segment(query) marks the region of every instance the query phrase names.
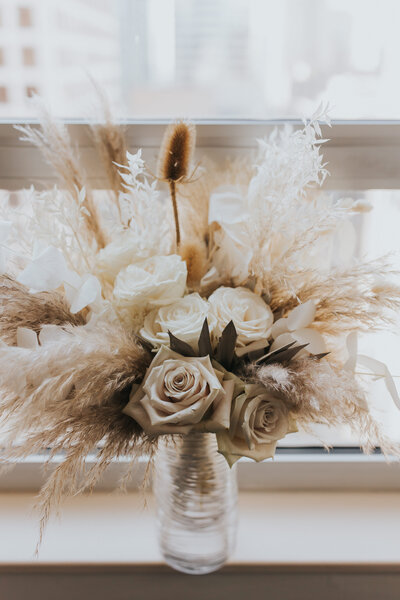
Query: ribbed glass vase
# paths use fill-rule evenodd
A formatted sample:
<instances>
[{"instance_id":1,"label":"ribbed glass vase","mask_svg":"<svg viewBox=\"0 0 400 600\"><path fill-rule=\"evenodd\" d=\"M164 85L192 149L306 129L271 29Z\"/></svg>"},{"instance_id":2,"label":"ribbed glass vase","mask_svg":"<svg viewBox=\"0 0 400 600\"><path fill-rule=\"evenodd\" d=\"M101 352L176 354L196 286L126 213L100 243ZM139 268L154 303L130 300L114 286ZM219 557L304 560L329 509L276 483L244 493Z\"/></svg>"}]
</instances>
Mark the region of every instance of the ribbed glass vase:
<instances>
[{"instance_id":1,"label":"ribbed glass vase","mask_svg":"<svg viewBox=\"0 0 400 600\"><path fill-rule=\"evenodd\" d=\"M224 564L234 548L237 524L237 487L236 468L230 469L222 455L217 453L216 435L196 432L180 437L174 442L161 446L157 456L154 487L157 507L160 549L165 560L170 566L179 571L194 574L204 574L217 570Z\"/></svg>"}]
</instances>

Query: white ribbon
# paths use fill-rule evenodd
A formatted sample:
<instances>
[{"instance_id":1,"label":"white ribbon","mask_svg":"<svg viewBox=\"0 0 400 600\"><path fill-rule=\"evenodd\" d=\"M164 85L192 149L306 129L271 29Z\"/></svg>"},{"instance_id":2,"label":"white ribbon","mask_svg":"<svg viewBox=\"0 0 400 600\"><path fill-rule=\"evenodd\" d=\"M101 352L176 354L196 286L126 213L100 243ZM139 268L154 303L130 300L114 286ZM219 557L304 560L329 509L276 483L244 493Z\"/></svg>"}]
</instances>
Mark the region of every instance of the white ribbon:
<instances>
[{"instance_id":1,"label":"white ribbon","mask_svg":"<svg viewBox=\"0 0 400 600\"><path fill-rule=\"evenodd\" d=\"M387 389L396 407L400 410L400 398L393 378L386 364L368 356L358 354L358 341L356 332L351 332L346 339L346 343L349 357L344 366L347 370L355 371L357 362L367 368L370 372L376 376L376 379L383 379Z\"/></svg>"}]
</instances>

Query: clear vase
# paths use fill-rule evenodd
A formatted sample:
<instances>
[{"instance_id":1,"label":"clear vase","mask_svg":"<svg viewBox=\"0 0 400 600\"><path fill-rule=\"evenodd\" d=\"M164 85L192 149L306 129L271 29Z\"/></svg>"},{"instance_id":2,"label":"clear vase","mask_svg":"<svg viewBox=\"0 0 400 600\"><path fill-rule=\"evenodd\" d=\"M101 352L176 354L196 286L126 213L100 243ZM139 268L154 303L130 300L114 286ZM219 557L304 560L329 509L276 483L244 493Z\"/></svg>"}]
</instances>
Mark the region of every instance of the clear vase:
<instances>
[{"instance_id":1,"label":"clear vase","mask_svg":"<svg viewBox=\"0 0 400 600\"><path fill-rule=\"evenodd\" d=\"M217 453L216 435L196 432L180 437L175 441L161 446L157 456L154 485L157 509L160 549L167 564L179 571L192 574L204 574L217 570L224 564L234 548L237 524L237 479L235 467L230 469L223 456Z\"/></svg>"}]
</instances>

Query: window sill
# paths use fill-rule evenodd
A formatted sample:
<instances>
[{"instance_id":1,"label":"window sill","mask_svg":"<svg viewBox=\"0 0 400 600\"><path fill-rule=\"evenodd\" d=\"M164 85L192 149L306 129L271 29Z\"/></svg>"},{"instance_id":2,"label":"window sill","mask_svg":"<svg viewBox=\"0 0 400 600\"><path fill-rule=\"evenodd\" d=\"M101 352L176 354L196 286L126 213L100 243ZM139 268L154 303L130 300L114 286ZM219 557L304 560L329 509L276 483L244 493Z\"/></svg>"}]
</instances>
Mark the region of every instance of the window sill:
<instances>
[{"instance_id":1,"label":"window sill","mask_svg":"<svg viewBox=\"0 0 400 600\"><path fill-rule=\"evenodd\" d=\"M58 600L68 600L72 597L121 600L177 598L219 598L229 594L230 600L239 600L247 595L264 597L266 589L271 598L306 600L321 598L328 600L362 598L366 600L381 598L397 600L400 583L400 547L398 543L400 492L240 492L240 514L237 547L227 566L218 573L193 579L164 567L158 550L153 497L148 495L146 509L143 494L136 492L121 496L101 493L69 499L64 506L61 519L50 522L38 560L32 557L38 533L37 517L32 512L34 494L0 494L0 595L10 600L24 600L29 589L29 599L49 598L57 596Z\"/></svg>"},{"instance_id":2,"label":"window sill","mask_svg":"<svg viewBox=\"0 0 400 600\"><path fill-rule=\"evenodd\" d=\"M354 449L339 448L329 453L325 452L320 448L279 448L274 460L257 463L246 458L237 464L239 488L243 491L338 491L343 490L400 491L400 462L387 463L382 454L365 455ZM37 492L46 479L43 468L46 458L45 454L31 456L27 460L16 463L12 470L4 473L0 478L0 492ZM114 461L96 488L100 492L115 490L124 471L126 461ZM132 474L132 478L128 484L128 491L137 491L142 484L147 464L146 459L139 459ZM60 458L55 457L47 468L47 473L56 466ZM96 457L92 456L86 461L88 469Z\"/></svg>"},{"instance_id":3,"label":"window sill","mask_svg":"<svg viewBox=\"0 0 400 600\"><path fill-rule=\"evenodd\" d=\"M396 492L241 492L239 496L240 513L237 546L230 565L277 565L281 564L302 565L316 565L391 564L400 563L400 547L397 534L400 529L400 493ZM162 562L157 543L153 496L137 492L123 495L99 493L68 499L63 507L61 519L52 519L45 536L39 559L34 559L33 554L38 533L37 515L31 510L35 499L33 494L0 494L0 564L38 565L43 564L134 564L155 565Z\"/></svg>"}]
</instances>

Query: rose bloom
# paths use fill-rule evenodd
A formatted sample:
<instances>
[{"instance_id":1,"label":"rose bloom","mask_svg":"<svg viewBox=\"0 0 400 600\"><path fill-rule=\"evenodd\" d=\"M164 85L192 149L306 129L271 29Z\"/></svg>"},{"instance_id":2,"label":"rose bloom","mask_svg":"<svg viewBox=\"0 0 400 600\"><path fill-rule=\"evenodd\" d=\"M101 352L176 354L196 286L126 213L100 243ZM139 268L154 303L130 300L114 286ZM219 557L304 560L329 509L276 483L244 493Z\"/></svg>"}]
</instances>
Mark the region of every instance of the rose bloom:
<instances>
[{"instance_id":1,"label":"rose bloom","mask_svg":"<svg viewBox=\"0 0 400 600\"><path fill-rule=\"evenodd\" d=\"M214 333L219 337L228 323L232 320L235 326L238 335L237 344L240 348L255 342L264 341L267 345L267 340L270 334L273 321L273 314L270 308L262 298L247 288L241 287L235 288L225 287L221 287L214 291L209 298L210 307L210 316L214 317L216 321L214 328Z\"/></svg>"},{"instance_id":2,"label":"rose bloom","mask_svg":"<svg viewBox=\"0 0 400 600\"><path fill-rule=\"evenodd\" d=\"M167 345L169 341L168 331L180 339L191 345L195 349L197 349L197 344L205 318L208 317L209 309L209 304L206 300L202 299L198 293L192 293L167 306L162 307L155 309L148 314L145 318L143 327L140 332L142 337L157 347L163 344ZM208 318L209 331L212 332L213 326L215 322L214 318Z\"/></svg>"},{"instance_id":3,"label":"rose bloom","mask_svg":"<svg viewBox=\"0 0 400 600\"><path fill-rule=\"evenodd\" d=\"M142 260L149 256L149 251L140 240L139 236L129 229L119 234L117 238L111 242L99 251L96 258L96 272L109 282L113 284L116 277L121 270L137 260Z\"/></svg>"},{"instance_id":4,"label":"rose bloom","mask_svg":"<svg viewBox=\"0 0 400 600\"><path fill-rule=\"evenodd\" d=\"M121 271L115 280L114 295L117 305L121 308L126 308L150 305L155 306L165 305L173 302L184 295L187 273L186 263L177 254L167 256L154 256L130 265Z\"/></svg>"},{"instance_id":5,"label":"rose bloom","mask_svg":"<svg viewBox=\"0 0 400 600\"><path fill-rule=\"evenodd\" d=\"M137 421L147 433L156 435L177 433L184 434L197 426L202 430L215 432L229 427L230 412L235 382L231 379L225 379L223 373L214 370L209 357L183 357L163 345L152 362L141 385L133 387L129 402L123 412ZM208 410L207 421L200 423Z\"/></svg>"},{"instance_id":6,"label":"rose bloom","mask_svg":"<svg viewBox=\"0 0 400 600\"><path fill-rule=\"evenodd\" d=\"M218 446L219 452L223 454L231 467L240 457L245 456L260 461L274 456L277 442L289 433L297 431L295 422L282 400L267 391L265 387L259 384L245 385L245 390L233 400L231 414L230 426L229 431L222 431L217 433Z\"/></svg>"}]
</instances>

